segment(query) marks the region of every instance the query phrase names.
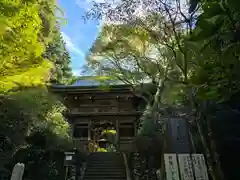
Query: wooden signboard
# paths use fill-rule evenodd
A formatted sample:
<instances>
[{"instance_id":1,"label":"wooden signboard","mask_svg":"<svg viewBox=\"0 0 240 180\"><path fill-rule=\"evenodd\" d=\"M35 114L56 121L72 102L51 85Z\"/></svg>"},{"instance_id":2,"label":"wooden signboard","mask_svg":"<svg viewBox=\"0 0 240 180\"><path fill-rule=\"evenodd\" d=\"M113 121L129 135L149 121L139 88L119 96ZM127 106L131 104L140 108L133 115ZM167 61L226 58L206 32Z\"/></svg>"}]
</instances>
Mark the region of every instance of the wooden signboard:
<instances>
[{"instance_id":1,"label":"wooden signboard","mask_svg":"<svg viewBox=\"0 0 240 180\"><path fill-rule=\"evenodd\" d=\"M166 177L167 180L180 180L179 175L178 166L177 159L177 155L175 154L164 154L164 161L165 165Z\"/></svg>"},{"instance_id":2,"label":"wooden signboard","mask_svg":"<svg viewBox=\"0 0 240 180\"><path fill-rule=\"evenodd\" d=\"M196 180L209 180L208 176L207 169L205 162L204 155L202 154L192 154L192 160L194 168L194 172L195 174Z\"/></svg>"},{"instance_id":3,"label":"wooden signboard","mask_svg":"<svg viewBox=\"0 0 240 180\"><path fill-rule=\"evenodd\" d=\"M194 180L194 176L193 171L192 162L190 154L179 154L178 156L179 168L180 172L181 180Z\"/></svg>"}]
</instances>

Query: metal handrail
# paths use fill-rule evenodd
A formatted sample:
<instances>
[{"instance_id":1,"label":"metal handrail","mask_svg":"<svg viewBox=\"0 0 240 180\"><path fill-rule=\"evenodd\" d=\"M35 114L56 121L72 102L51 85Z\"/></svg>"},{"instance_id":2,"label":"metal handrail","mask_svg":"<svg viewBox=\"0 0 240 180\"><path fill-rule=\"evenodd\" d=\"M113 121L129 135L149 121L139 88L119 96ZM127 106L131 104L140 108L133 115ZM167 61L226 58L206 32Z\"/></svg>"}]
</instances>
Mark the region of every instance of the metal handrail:
<instances>
[{"instance_id":1,"label":"metal handrail","mask_svg":"<svg viewBox=\"0 0 240 180\"><path fill-rule=\"evenodd\" d=\"M124 160L125 167L126 171L127 180L132 180L131 175L131 173L128 165L128 161L125 153L122 153Z\"/></svg>"}]
</instances>

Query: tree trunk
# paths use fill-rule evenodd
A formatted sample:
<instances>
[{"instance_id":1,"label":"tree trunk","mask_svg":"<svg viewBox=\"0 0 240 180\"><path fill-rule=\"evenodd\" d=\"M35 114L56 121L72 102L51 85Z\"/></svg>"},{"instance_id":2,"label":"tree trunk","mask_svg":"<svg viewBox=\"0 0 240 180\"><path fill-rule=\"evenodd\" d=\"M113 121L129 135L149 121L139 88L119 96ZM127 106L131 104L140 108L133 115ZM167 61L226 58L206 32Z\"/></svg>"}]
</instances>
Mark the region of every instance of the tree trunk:
<instances>
[{"instance_id":1,"label":"tree trunk","mask_svg":"<svg viewBox=\"0 0 240 180\"><path fill-rule=\"evenodd\" d=\"M209 169L211 175L213 179L214 180L224 180L223 175L218 159L216 151L216 149L213 145L214 142L212 136L209 136L210 135L212 134L208 123L207 126L209 132L208 133L209 139L210 137L210 143L211 151L210 150L208 147L208 145L203 132L200 124L201 122L200 120L202 111L198 112L197 111L198 117L194 118L193 113L192 111L191 114L192 119L190 120L192 123L196 123L197 128L199 136L201 140L205 153L207 159L206 159ZM195 108L195 103L194 96L192 92L192 88L188 88L188 92L191 110L194 110ZM211 154L214 154L213 157ZM216 162L216 166L215 164ZM211 152L212 151L212 153Z\"/></svg>"}]
</instances>

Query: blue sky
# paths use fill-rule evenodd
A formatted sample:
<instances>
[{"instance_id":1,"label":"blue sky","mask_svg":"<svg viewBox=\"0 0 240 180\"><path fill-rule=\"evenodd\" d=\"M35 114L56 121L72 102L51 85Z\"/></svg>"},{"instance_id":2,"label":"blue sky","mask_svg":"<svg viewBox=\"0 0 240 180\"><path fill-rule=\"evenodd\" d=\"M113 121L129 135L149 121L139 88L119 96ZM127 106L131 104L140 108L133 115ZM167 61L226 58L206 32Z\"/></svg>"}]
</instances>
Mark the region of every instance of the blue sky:
<instances>
[{"instance_id":1,"label":"blue sky","mask_svg":"<svg viewBox=\"0 0 240 180\"><path fill-rule=\"evenodd\" d=\"M60 8L64 10L65 15L64 15L67 21L67 24L61 26L61 32L64 39L65 40L68 51L70 52L72 64L71 64L74 74L79 75L80 71L81 72L80 68L85 64L85 57L87 54L88 50L91 46L97 36L99 31L99 27L98 23L93 21L85 23L82 18L84 14L84 12L87 8L91 7L91 0L57 0L58 6L60 6Z\"/></svg>"}]
</instances>

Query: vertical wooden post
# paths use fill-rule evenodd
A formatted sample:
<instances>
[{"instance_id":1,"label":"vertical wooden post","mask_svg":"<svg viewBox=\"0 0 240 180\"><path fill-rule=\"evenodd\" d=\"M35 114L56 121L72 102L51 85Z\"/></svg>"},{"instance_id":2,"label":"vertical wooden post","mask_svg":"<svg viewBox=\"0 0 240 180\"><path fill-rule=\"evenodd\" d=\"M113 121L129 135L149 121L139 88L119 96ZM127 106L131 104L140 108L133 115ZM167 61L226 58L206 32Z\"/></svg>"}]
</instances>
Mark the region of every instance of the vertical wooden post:
<instances>
[{"instance_id":1,"label":"vertical wooden post","mask_svg":"<svg viewBox=\"0 0 240 180\"><path fill-rule=\"evenodd\" d=\"M118 118L115 122L116 124L116 128L117 142L117 148L119 151L120 146L120 142L119 129L119 121Z\"/></svg>"},{"instance_id":2,"label":"vertical wooden post","mask_svg":"<svg viewBox=\"0 0 240 180\"><path fill-rule=\"evenodd\" d=\"M65 176L64 180L67 180L68 176L68 166L66 166L65 172Z\"/></svg>"},{"instance_id":3,"label":"vertical wooden post","mask_svg":"<svg viewBox=\"0 0 240 180\"><path fill-rule=\"evenodd\" d=\"M91 130L92 120L90 119L88 123L88 143L87 141L88 151L91 152L92 152L92 147L91 142L92 144L91 137Z\"/></svg>"},{"instance_id":4,"label":"vertical wooden post","mask_svg":"<svg viewBox=\"0 0 240 180\"><path fill-rule=\"evenodd\" d=\"M74 136L75 127L75 123L71 123L73 124L70 124L70 129L71 133L70 131L71 135L72 139L73 137L73 144L75 148L78 144L77 141Z\"/></svg>"},{"instance_id":5,"label":"vertical wooden post","mask_svg":"<svg viewBox=\"0 0 240 180\"><path fill-rule=\"evenodd\" d=\"M90 119L88 123L88 141L92 140L91 139L91 130L92 120Z\"/></svg>"},{"instance_id":6,"label":"vertical wooden post","mask_svg":"<svg viewBox=\"0 0 240 180\"><path fill-rule=\"evenodd\" d=\"M134 137L138 136L137 135L137 123L138 119L137 116L134 122Z\"/></svg>"},{"instance_id":7,"label":"vertical wooden post","mask_svg":"<svg viewBox=\"0 0 240 180\"><path fill-rule=\"evenodd\" d=\"M120 129L119 126L119 119L116 120L116 124L117 138L117 149L120 150L120 135L119 132L120 134L119 129ZM120 110L120 105L119 98L121 97L117 96L116 98L117 100L117 111L119 114Z\"/></svg>"}]
</instances>

